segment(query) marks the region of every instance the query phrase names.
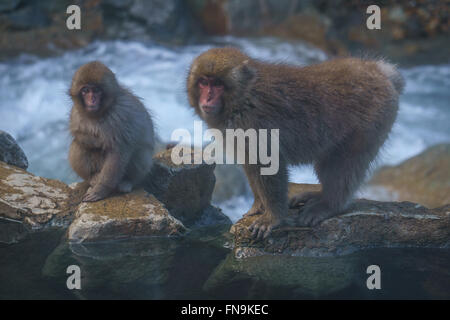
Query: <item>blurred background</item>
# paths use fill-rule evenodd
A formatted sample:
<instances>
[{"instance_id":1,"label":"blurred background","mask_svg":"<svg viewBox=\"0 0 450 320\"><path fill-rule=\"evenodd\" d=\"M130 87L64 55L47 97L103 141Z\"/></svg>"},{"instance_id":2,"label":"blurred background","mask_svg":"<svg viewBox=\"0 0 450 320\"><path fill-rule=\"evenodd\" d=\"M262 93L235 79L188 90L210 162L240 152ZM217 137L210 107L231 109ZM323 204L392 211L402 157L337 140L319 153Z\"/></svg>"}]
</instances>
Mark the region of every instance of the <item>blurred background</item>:
<instances>
[{"instance_id":1,"label":"blurred background","mask_svg":"<svg viewBox=\"0 0 450 320\"><path fill-rule=\"evenodd\" d=\"M189 65L195 56L207 49L217 46L237 46L253 57L271 61L304 64L319 62L336 56L349 55L383 57L398 64L407 84L401 100L398 119L377 165L396 165L436 144L450 142L450 84L449 1L405 1L235 0L42 0L0 0L0 129L9 132L23 148L29 160L29 171L41 176L60 179L67 183L78 181L67 162L67 153L70 142L68 131L68 116L71 106L67 93L73 73L82 64L95 59L103 61L115 72L120 82L129 87L139 96L153 115L159 137L164 141L169 141L172 131L178 128L185 128L193 132L193 120L197 120L188 104L185 91L185 81ZM250 206L251 198L245 179L236 166L224 166L216 170L217 182L214 199L234 221ZM68 30L66 26L66 9L71 3L81 7L81 30ZM318 183L311 167L292 168L289 179L294 182ZM370 30L366 28L367 7L374 4L381 8L381 30Z\"/></svg>"}]
</instances>

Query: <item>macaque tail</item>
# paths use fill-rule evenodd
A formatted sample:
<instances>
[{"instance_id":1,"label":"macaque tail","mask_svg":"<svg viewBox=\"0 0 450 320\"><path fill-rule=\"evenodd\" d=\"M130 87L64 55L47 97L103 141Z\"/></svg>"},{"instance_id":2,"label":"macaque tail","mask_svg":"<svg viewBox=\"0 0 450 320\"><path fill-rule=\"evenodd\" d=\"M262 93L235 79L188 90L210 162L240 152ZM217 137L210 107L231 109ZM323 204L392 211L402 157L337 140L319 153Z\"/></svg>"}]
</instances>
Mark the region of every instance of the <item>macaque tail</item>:
<instances>
[{"instance_id":1,"label":"macaque tail","mask_svg":"<svg viewBox=\"0 0 450 320\"><path fill-rule=\"evenodd\" d=\"M405 85L405 80L395 66L395 65L389 63L382 60L378 60L377 63L378 67L383 74L389 79L395 88L399 95L402 93Z\"/></svg>"}]
</instances>

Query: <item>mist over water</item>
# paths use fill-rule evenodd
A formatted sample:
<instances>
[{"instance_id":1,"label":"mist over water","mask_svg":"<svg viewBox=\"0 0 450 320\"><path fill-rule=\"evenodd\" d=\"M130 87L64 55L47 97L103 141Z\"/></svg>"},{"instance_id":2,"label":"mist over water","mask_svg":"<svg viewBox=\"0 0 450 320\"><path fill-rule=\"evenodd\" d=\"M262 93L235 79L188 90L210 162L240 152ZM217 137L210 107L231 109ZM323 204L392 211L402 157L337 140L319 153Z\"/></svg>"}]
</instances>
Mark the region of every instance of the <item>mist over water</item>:
<instances>
[{"instance_id":1,"label":"mist over water","mask_svg":"<svg viewBox=\"0 0 450 320\"><path fill-rule=\"evenodd\" d=\"M215 46L231 45L239 47L251 56L270 61L298 64L306 64L326 60L327 56L321 51L298 42L289 43L271 38L255 39L242 39L227 37L214 39L208 44L179 47L165 47L160 45L121 41L97 42L83 49L66 53L62 56L42 59L29 56L22 56L0 64L0 129L8 132L17 139L27 155L30 165L28 171L41 176L60 179L67 183L79 180L70 168L66 158L70 142L68 130L68 119L71 103L67 93L73 73L81 65L93 60L101 60L115 72L120 82L129 88L140 97L153 116L157 133L165 141L169 141L172 131L182 127L193 133L194 120L198 120L189 106L186 95L185 83L190 63L201 52ZM390 137L380 157L378 165L398 163L437 143L450 141L450 64L435 66L420 66L401 70L406 80L405 92L401 97L399 114ZM317 183L316 178L310 166L290 169L290 181L302 183ZM239 216L245 211L250 202L245 196L234 201L234 209L239 204ZM227 211L228 204L223 203L224 210L234 221L237 217L232 209Z\"/></svg>"}]
</instances>

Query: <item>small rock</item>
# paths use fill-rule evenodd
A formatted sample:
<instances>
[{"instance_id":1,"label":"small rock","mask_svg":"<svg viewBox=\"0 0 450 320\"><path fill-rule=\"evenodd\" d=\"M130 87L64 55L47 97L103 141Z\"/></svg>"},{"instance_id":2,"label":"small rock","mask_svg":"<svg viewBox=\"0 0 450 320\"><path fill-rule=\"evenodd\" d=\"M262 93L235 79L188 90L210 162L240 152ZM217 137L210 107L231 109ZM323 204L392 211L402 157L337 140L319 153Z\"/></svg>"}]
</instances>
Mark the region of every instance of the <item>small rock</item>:
<instances>
[{"instance_id":1,"label":"small rock","mask_svg":"<svg viewBox=\"0 0 450 320\"><path fill-rule=\"evenodd\" d=\"M172 162L171 157L172 148L159 153L154 156L154 165L152 171L146 179L144 189L150 193L154 194L157 199L163 203L169 211L171 215L185 223L190 224L200 219L205 209L209 207L215 183L214 169L216 165L209 165L205 163L197 164L176 165ZM193 152L191 157L197 157Z\"/></svg>"},{"instance_id":2,"label":"small rock","mask_svg":"<svg viewBox=\"0 0 450 320\"><path fill-rule=\"evenodd\" d=\"M156 236L179 235L187 230L181 222L169 214L165 206L153 196L142 190L138 190L127 194L114 196L95 202L89 202L81 203L76 213L76 218L70 226L68 232L68 239L75 242L107 240L112 240L140 236Z\"/></svg>"},{"instance_id":3,"label":"small rock","mask_svg":"<svg viewBox=\"0 0 450 320\"><path fill-rule=\"evenodd\" d=\"M0 130L0 161L6 162L8 164L16 166L23 169L27 169L28 165L28 161L26 155L17 143L12 136L5 132Z\"/></svg>"}]
</instances>

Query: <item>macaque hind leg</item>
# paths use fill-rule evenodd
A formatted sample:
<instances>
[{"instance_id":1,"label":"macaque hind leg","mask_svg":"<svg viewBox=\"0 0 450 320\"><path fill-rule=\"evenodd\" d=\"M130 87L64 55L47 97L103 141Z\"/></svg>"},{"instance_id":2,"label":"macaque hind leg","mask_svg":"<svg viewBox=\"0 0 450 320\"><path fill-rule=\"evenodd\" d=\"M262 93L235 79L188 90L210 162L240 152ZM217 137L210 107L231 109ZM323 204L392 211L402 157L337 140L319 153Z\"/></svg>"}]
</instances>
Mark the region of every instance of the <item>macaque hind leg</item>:
<instances>
[{"instance_id":1,"label":"macaque hind leg","mask_svg":"<svg viewBox=\"0 0 450 320\"><path fill-rule=\"evenodd\" d=\"M126 168L125 174L122 179L119 183L117 188L119 192L128 193L132 191L136 187L140 185L147 177L147 175L150 171L152 164L152 156L150 152L139 152L141 153L136 153L131 156L131 161Z\"/></svg>"},{"instance_id":2,"label":"macaque hind leg","mask_svg":"<svg viewBox=\"0 0 450 320\"><path fill-rule=\"evenodd\" d=\"M126 155L121 154L117 152L109 152L105 158L105 161L101 171L100 172L97 179L97 183L88 190L83 198L83 201L88 202L92 202L97 201L103 199L113 192L116 188L123 175L124 168L121 164L121 157L126 157Z\"/></svg>"},{"instance_id":3,"label":"macaque hind leg","mask_svg":"<svg viewBox=\"0 0 450 320\"><path fill-rule=\"evenodd\" d=\"M373 145L365 150L353 150L350 146L337 148L335 152L329 155L316 164L316 168L317 174L322 185L322 192L320 197L315 197L311 199L305 204L300 213L299 221L300 225L307 226L315 226L324 220L340 214L346 208L354 193L363 181L365 177L371 161L375 158L378 147Z\"/></svg>"}]
</instances>

